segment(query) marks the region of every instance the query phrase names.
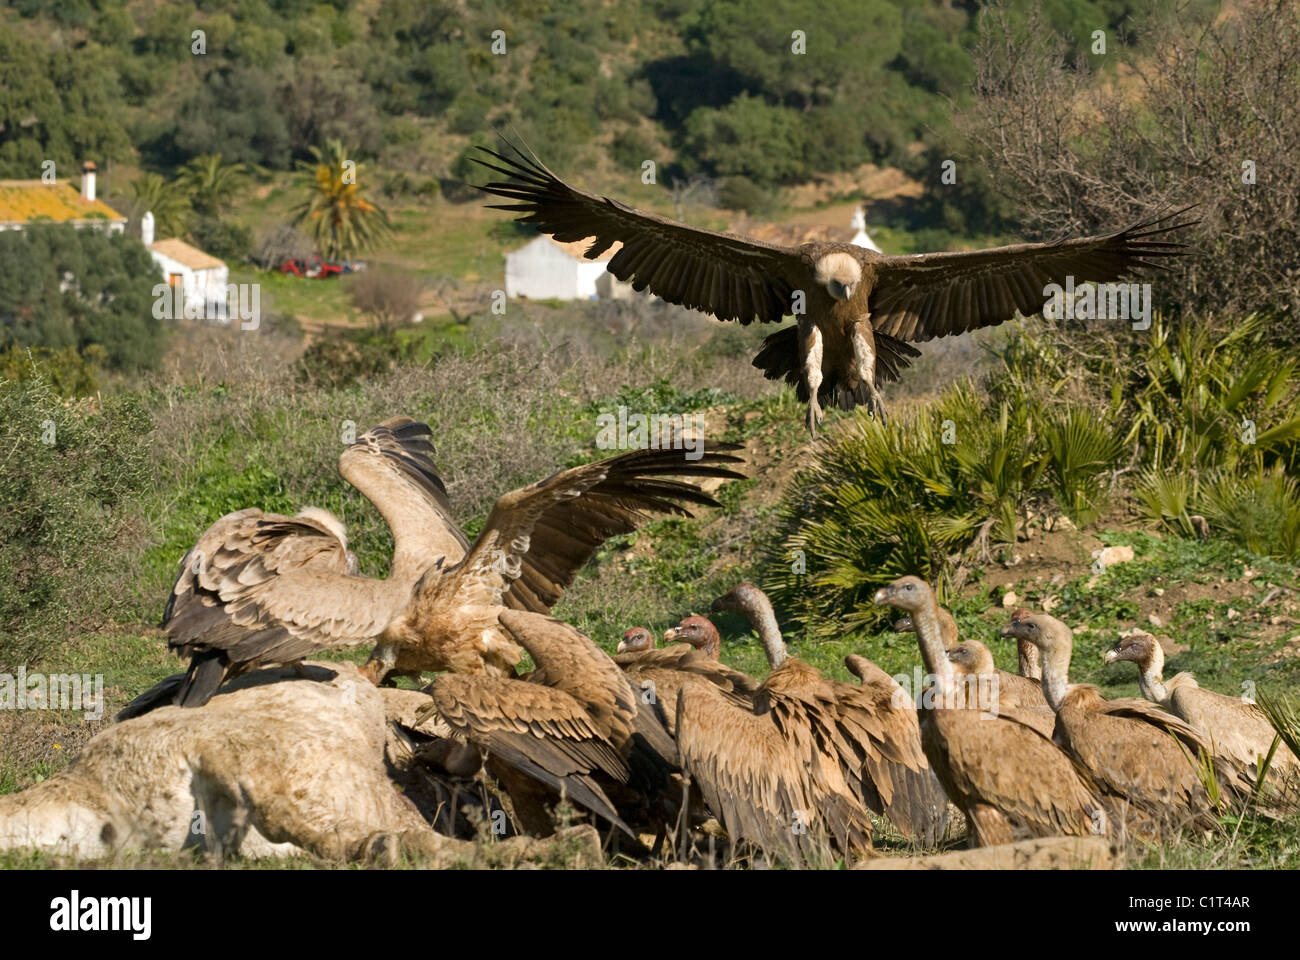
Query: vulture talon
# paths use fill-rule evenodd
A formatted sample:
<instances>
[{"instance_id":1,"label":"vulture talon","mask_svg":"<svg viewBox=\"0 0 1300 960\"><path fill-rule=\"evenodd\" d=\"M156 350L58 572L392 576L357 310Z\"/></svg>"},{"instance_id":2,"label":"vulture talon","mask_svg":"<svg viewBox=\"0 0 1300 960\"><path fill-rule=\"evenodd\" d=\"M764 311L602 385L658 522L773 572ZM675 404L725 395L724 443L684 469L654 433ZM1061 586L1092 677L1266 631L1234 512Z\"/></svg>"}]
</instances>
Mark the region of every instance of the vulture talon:
<instances>
[{"instance_id":1,"label":"vulture talon","mask_svg":"<svg viewBox=\"0 0 1300 960\"><path fill-rule=\"evenodd\" d=\"M818 438L818 428L824 419L824 415L819 404L814 401L809 406L806 415L806 426L814 440Z\"/></svg>"}]
</instances>

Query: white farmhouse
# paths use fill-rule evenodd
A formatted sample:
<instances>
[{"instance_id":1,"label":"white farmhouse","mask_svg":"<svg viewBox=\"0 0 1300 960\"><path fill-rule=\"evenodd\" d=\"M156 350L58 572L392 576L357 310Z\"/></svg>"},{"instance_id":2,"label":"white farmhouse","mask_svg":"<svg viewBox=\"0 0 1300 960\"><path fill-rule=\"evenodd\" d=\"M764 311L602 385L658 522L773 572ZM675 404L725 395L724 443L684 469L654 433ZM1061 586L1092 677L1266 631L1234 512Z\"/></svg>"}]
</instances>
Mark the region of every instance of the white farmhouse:
<instances>
[{"instance_id":1,"label":"white farmhouse","mask_svg":"<svg viewBox=\"0 0 1300 960\"><path fill-rule=\"evenodd\" d=\"M851 228L855 233L849 241L851 244L869 249L877 253L883 253L867 233L865 214L863 209L859 207L855 211L851 219Z\"/></svg>"},{"instance_id":2,"label":"white farmhouse","mask_svg":"<svg viewBox=\"0 0 1300 960\"><path fill-rule=\"evenodd\" d=\"M624 297L631 288L607 273L606 265L622 246L617 242L596 259L588 260L582 256L592 243L590 238L568 243L560 243L548 236L540 235L506 256L506 293L508 298L550 299L565 300Z\"/></svg>"},{"instance_id":3,"label":"white farmhouse","mask_svg":"<svg viewBox=\"0 0 1300 960\"><path fill-rule=\"evenodd\" d=\"M227 301L228 267L224 262L176 238L154 241L154 216L148 211L141 219L141 239L173 288L183 293L184 301L204 305L204 316L224 316Z\"/></svg>"}]
</instances>

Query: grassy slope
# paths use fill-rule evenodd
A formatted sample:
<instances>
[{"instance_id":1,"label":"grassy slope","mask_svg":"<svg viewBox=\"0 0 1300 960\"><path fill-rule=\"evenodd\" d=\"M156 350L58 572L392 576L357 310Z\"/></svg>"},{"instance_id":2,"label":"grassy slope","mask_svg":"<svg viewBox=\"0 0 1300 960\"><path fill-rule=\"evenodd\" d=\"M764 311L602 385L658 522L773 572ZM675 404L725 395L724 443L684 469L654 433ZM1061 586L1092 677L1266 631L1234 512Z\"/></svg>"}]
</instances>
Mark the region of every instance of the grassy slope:
<instances>
[{"instance_id":1,"label":"grassy slope","mask_svg":"<svg viewBox=\"0 0 1300 960\"><path fill-rule=\"evenodd\" d=\"M1169 674L1185 668L1197 672L1204 686L1236 694L1247 679L1267 690L1300 693L1295 643L1285 644L1295 628L1295 605L1285 597L1257 605L1275 585L1300 590L1298 571L1216 541L1203 542L1157 537L1118 521L1091 533L1054 534L1052 542L1020 545L1027 552L1036 546L1049 558L1019 567L990 566L953 605L964 634L989 642L1001 666L1014 668L1014 650L996 632L1008 615L999 598L1009 589L1034 606L1057 597L1055 613L1078 630L1073 678L1100 684L1108 695L1133 695L1137 687L1128 665L1101 666L1100 655L1120 629L1140 625L1158 608L1164 626L1153 631L1187 647L1169 659ZM722 488L722 507L691 520L663 519L606 547L557 609L611 651L625 627L642 623L658 633L690 611L704 612L712 598L741 579L760 579L774 533L771 523L782 486L807 446L801 431L801 412L788 390L706 408L710 433L745 443L754 479ZM291 437L295 420L274 409L259 411L251 435L258 439L249 457L249 432L236 424L195 461L186 485L203 496L155 502L166 536L149 547L140 559L140 575L160 606L175 559L206 520L236 502L295 509L292 491L305 483L268 452L307 444ZM118 628L73 638L49 659L59 670L104 673L108 701L106 717L135 693L177 668L158 632L125 623ZM0 767L0 791L19 789L62 768L83 740L102 724L54 714L20 714ZM1297 834L1250 822L1230 848L1215 840L1149 852L1149 864L1198 864L1227 858L1232 865L1300 865ZM792 652L833 676L848 679L841 660L849 652L866 654L891 672L910 672L918 660L912 638L883 631L815 645L789 636ZM558 393L552 404L531 411L528 427L581 460L589 456L573 426L591 416L591 404ZM759 676L768 672L757 637L738 618L721 616L724 661ZM1094 578L1089 551L1104 542L1134 545L1137 559ZM450 433L467 441L497 429L492 412L472 405L473 415ZM370 512L357 495L344 493L344 502L326 504L345 513ZM372 543L362 561L374 572L385 548ZM487 504L483 500L465 525L476 530ZM365 657L365 649L341 653L351 660ZM41 863L8 857L1 864ZM597 409L624 395L596 402Z\"/></svg>"}]
</instances>

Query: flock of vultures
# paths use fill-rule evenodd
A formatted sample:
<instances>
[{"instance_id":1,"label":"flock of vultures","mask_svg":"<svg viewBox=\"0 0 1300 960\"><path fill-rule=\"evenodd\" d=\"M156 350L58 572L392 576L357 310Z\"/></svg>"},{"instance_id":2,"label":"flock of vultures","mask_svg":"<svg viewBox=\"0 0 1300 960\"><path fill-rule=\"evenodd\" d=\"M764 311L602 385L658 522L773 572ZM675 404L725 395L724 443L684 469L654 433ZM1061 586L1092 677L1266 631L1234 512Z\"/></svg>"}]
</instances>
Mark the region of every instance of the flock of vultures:
<instances>
[{"instance_id":1,"label":"flock of vultures","mask_svg":"<svg viewBox=\"0 0 1300 960\"><path fill-rule=\"evenodd\" d=\"M561 799L602 826L610 843L632 856L651 856L702 831L731 848L804 863L871 856L875 815L918 844L932 846L949 836L954 807L975 846L1054 836L1155 839L1212 822L1223 805L1257 797L1269 751L1269 777L1300 773L1300 765L1253 703L1204 690L1186 673L1164 682L1162 647L1145 633L1122 638L1106 660L1131 660L1139 671L1143 698L1105 699L1095 686L1070 683L1071 630L1050 615L1018 609L1001 629L1021 650L1018 672L998 669L984 644L962 637L926 582L908 575L878 590L875 603L898 611L895 630L913 633L928 676L923 690L907 690L864 656L845 658L857 682L835 681L787 653L776 614L758 587L742 583L711 606L746 616L761 638L772 670L762 682L722 662L718 631L707 617L689 616L658 641L646 627L629 626L614 656L550 612L601 544L657 515L686 515L717 503L700 484L744 477L739 447L708 441L695 459L680 449L639 449L565 471L500 497L472 543L454 522L426 424L398 415L369 430L340 454L339 473L382 513L394 536L394 554L386 579L360 576L341 521L313 507L291 517L246 508L215 521L184 559L163 618L170 645L190 666L135 699L117 727L214 709L232 679L262 668L297 664L325 649L374 645L362 674L379 687L402 675L420 679L423 719L436 717L449 749L423 751L443 772L489 784L519 833L551 835ZM878 386L899 376L921 341L1040 313L1050 284L1115 281L1184 251L1166 235L1188 224L1157 220L1099 237L898 258L843 244L816 243L787 248L689 227L577 190L513 146L484 163L508 178L483 187L511 211L561 242L592 238L589 258L618 245L608 270L636 288L729 322L797 320L766 339L754 362L768 377L788 380L808 405L807 427L814 434L827 404L885 414Z\"/></svg>"}]
</instances>

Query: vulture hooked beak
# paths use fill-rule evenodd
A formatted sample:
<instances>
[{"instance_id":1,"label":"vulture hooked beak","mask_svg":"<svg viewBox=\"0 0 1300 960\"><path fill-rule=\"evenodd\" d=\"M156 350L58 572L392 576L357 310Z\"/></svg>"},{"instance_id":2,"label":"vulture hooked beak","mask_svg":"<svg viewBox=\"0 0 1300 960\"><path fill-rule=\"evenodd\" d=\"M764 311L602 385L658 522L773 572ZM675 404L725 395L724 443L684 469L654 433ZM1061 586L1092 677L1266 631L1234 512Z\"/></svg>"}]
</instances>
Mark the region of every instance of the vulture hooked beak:
<instances>
[{"instance_id":1,"label":"vulture hooked beak","mask_svg":"<svg viewBox=\"0 0 1300 960\"><path fill-rule=\"evenodd\" d=\"M914 632L914 624L910 614L897 620L893 623L892 628L894 632L903 633Z\"/></svg>"},{"instance_id":2,"label":"vulture hooked beak","mask_svg":"<svg viewBox=\"0 0 1300 960\"><path fill-rule=\"evenodd\" d=\"M1117 649L1110 649L1103 652L1102 658L1104 664L1111 664L1119 660L1119 654Z\"/></svg>"},{"instance_id":3,"label":"vulture hooked beak","mask_svg":"<svg viewBox=\"0 0 1300 960\"><path fill-rule=\"evenodd\" d=\"M873 600L874 605L885 606L890 605L894 595L892 586L878 589L874 595Z\"/></svg>"},{"instance_id":4,"label":"vulture hooked beak","mask_svg":"<svg viewBox=\"0 0 1300 960\"><path fill-rule=\"evenodd\" d=\"M663 637L664 642L670 643L676 642L679 631L679 627L675 626L669 628L664 632Z\"/></svg>"}]
</instances>

